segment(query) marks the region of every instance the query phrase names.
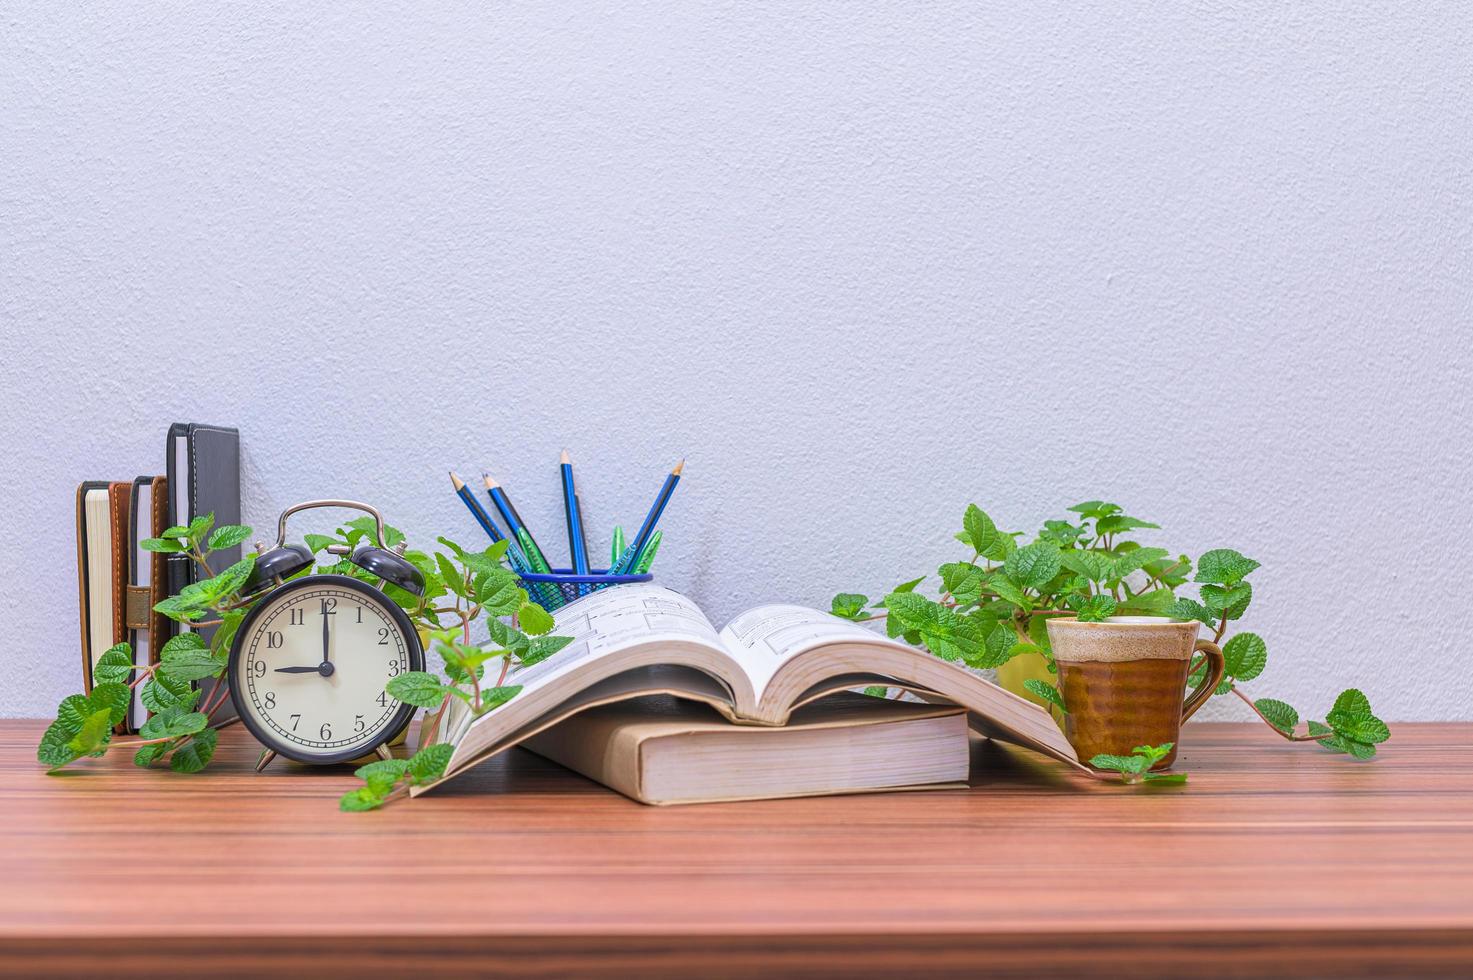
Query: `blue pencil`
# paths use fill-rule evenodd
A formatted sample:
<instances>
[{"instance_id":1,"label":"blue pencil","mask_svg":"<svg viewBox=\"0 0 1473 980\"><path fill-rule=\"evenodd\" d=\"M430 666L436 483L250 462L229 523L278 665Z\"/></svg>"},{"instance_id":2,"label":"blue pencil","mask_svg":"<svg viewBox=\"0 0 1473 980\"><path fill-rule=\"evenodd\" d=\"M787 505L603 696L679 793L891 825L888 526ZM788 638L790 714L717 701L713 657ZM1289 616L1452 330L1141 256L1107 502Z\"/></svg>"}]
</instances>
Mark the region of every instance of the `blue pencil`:
<instances>
[{"instance_id":1,"label":"blue pencil","mask_svg":"<svg viewBox=\"0 0 1473 980\"><path fill-rule=\"evenodd\" d=\"M589 567L579 505L577 497L571 461L568 453L563 451L560 458L560 466L570 551L574 573L580 575L588 575ZM588 594L589 589L586 584L578 583L577 594L581 596Z\"/></svg>"},{"instance_id":2,"label":"blue pencil","mask_svg":"<svg viewBox=\"0 0 1473 980\"><path fill-rule=\"evenodd\" d=\"M508 527L513 543L521 546L528 570L534 573L546 574L552 571L540 548L507 495L496 480L483 470L483 478L489 496ZM556 584L544 583L530 583L540 604L549 612L567 603L567 598Z\"/></svg>"},{"instance_id":3,"label":"blue pencil","mask_svg":"<svg viewBox=\"0 0 1473 980\"><path fill-rule=\"evenodd\" d=\"M493 543L503 540L503 535L458 475L451 471L450 476L456 493L462 500ZM530 573L532 569L522 554L515 540L508 541L507 556L513 568L519 575ZM527 583L538 597L540 603L550 610L557 606L547 606L541 583ZM561 597L557 596L556 605L562 605ZM547 590L555 594L556 590Z\"/></svg>"},{"instance_id":4,"label":"blue pencil","mask_svg":"<svg viewBox=\"0 0 1473 980\"><path fill-rule=\"evenodd\" d=\"M654 532L662 514L676 486L680 481L685 460L681 460L672 470L634 539L611 570L611 574L626 574L635 567L639 557Z\"/></svg>"}]
</instances>

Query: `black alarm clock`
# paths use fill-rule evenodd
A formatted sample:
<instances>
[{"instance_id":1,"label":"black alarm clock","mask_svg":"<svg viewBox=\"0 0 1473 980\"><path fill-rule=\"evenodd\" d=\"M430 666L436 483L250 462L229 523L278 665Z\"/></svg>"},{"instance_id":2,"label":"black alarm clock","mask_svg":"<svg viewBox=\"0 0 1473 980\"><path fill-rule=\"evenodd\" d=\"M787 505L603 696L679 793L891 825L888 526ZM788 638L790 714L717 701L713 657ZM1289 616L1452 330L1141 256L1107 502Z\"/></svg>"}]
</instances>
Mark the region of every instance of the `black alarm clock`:
<instances>
[{"instance_id":1,"label":"black alarm clock","mask_svg":"<svg viewBox=\"0 0 1473 980\"><path fill-rule=\"evenodd\" d=\"M256 767L259 772L278 754L308 764L333 764L353 760L374 752L388 759L388 745L409 723L416 709L385 694L385 683L403 672L424 670L424 655L417 633L405 611L380 588L388 582L416 596L424 592L424 576L401 552L386 545L383 518L373 506L352 500L317 500L297 504L280 513L276 543L270 551L257 544L258 556L242 593L259 597L233 636L228 663L229 692L241 721L266 749ZM288 516L313 508L351 508L374 517L377 546L364 541L351 550L338 544L327 548L373 576L375 584L342 574L309 574L292 578L315 564L314 553L304 544L285 544Z\"/></svg>"}]
</instances>

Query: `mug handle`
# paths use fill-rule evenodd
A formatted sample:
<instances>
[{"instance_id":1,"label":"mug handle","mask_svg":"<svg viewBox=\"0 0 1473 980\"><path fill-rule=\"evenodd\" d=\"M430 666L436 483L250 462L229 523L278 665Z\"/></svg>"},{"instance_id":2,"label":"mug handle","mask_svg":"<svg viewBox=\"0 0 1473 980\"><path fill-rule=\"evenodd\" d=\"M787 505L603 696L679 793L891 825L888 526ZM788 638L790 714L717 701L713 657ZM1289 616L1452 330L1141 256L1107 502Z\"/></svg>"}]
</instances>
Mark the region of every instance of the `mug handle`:
<instances>
[{"instance_id":1,"label":"mug handle","mask_svg":"<svg viewBox=\"0 0 1473 980\"><path fill-rule=\"evenodd\" d=\"M1213 693L1223 677L1225 670L1225 659L1219 646L1211 641L1199 639L1195 643L1194 652L1201 652L1206 656L1208 669L1203 679L1187 699L1183 707L1182 722L1190 718Z\"/></svg>"}]
</instances>

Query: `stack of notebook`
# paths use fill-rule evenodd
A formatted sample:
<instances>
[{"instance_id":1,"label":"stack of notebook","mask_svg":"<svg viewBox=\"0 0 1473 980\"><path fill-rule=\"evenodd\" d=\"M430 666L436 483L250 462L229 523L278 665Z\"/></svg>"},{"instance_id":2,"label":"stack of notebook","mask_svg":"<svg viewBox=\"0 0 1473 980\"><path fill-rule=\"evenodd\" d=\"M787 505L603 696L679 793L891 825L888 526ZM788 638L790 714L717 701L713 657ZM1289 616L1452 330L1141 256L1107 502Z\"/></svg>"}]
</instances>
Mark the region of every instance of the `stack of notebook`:
<instances>
[{"instance_id":1,"label":"stack of notebook","mask_svg":"<svg viewBox=\"0 0 1473 980\"><path fill-rule=\"evenodd\" d=\"M123 641L131 644L136 665L157 662L159 648L177 631L178 625L153 611L154 606L192 582L198 569L186 556L158 554L141 549L140 542L174 525L188 525L194 517L214 512L217 525L240 522L239 435L233 428L178 423L170 428L167 439L165 475L139 477L131 481L85 481L76 491L79 603L84 689L91 692L93 667L105 651ZM138 686L123 729L137 731L148 718ZM216 571L239 559L239 547L211 557Z\"/></svg>"},{"instance_id":2,"label":"stack of notebook","mask_svg":"<svg viewBox=\"0 0 1473 980\"><path fill-rule=\"evenodd\" d=\"M479 717L453 699L443 716L422 728L421 741L454 746L441 781L450 779L518 743L644 803L677 803L955 786L967 779L968 730L1029 748L1084 770L1050 713L961 668L877 632L818 610L789 605L767 605L744 612L718 631L691 599L654 584L629 584L594 593L556 610L554 633L575 641L546 659L513 673L506 682L522 688L512 700ZM921 700L903 702L852 693L869 685L910 692Z\"/></svg>"}]
</instances>

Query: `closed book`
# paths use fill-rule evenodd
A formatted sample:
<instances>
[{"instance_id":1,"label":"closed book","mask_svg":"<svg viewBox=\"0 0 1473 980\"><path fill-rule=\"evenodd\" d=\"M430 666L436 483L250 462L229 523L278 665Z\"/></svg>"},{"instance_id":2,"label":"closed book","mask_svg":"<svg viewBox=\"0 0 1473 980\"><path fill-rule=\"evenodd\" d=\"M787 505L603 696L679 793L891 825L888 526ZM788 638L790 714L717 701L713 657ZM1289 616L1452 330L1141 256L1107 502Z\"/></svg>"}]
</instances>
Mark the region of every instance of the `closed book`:
<instances>
[{"instance_id":1,"label":"closed book","mask_svg":"<svg viewBox=\"0 0 1473 980\"><path fill-rule=\"evenodd\" d=\"M572 716L524 741L522 746L644 804L661 805L965 787L969 769L968 724L965 709L956 706L887 700L843 692L797 709L784 727L734 726L708 705L668 696L651 696L604 705Z\"/></svg>"},{"instance_id":2,"label":"closed book","mask_svg":"<svg viewBox=\"0 0 1473 980\"><path fill-rule=\"evenodd\" d=\"M213 513L215 525L239 524L241 519L239 434L236 428L195 423L176 423L168 430L166 464L170 524L185 526L198 517ZM169 595L176 595L201 577L202 570L185 555L170 555L167 561L166 578ZM209 556L210 571L217 574L241 558L240 547L236 546ZM228 683L222 678L197 682L202 691L201 705L209 704ZM227 699L215 717L222 718L234 717L233 706ZM208 642L213 633L213 626L198 630ZM182 627L172 621L167 629L170 635L176 634Z\"/></svg>"}]
</instances>

